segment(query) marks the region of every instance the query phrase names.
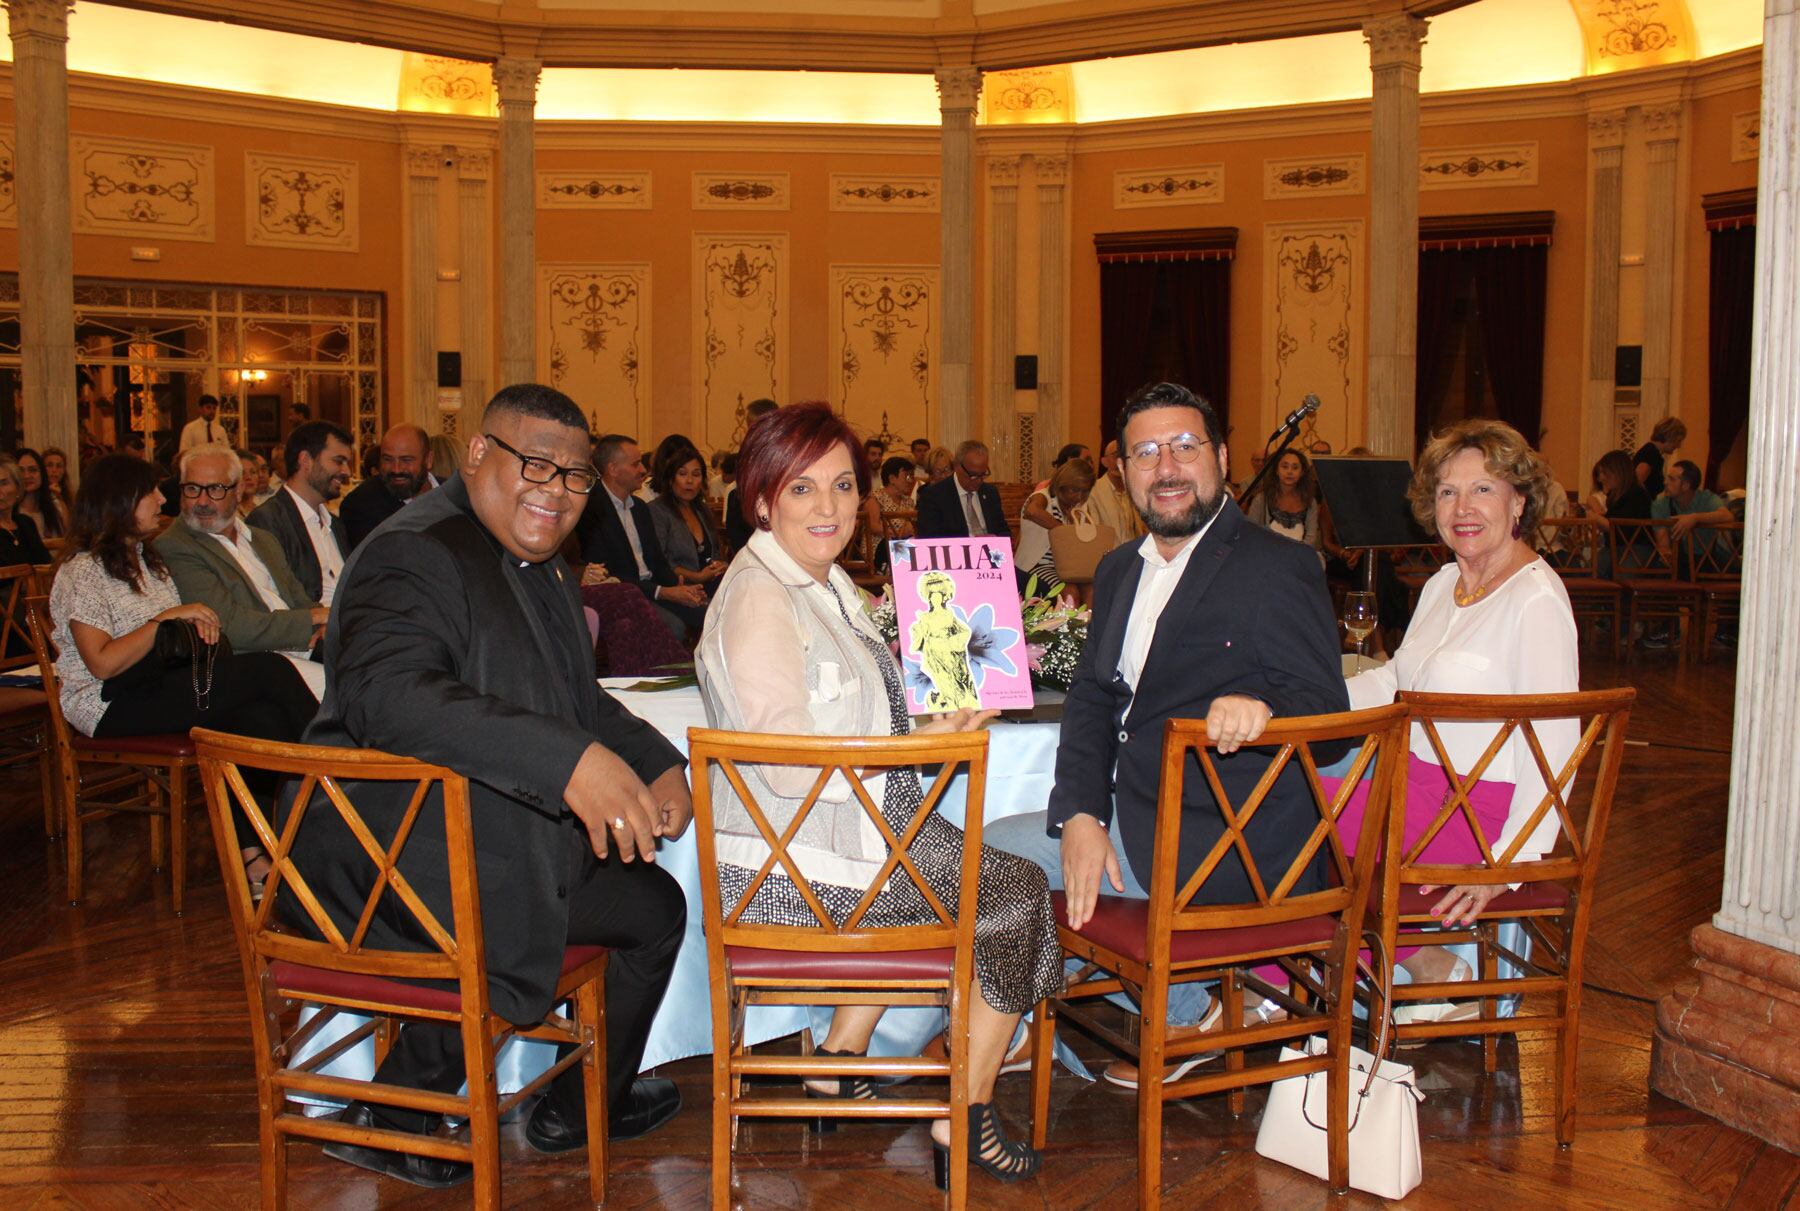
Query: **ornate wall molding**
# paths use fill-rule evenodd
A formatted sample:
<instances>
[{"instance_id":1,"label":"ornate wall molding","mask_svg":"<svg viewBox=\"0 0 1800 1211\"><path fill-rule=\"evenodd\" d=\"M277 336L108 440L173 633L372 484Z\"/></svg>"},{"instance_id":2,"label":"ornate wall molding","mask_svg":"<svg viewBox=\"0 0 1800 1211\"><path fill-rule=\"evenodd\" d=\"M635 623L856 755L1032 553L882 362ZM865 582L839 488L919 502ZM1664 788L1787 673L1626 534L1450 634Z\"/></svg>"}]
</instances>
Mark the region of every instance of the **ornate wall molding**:
<instances>
[{"instance_id":1,"label":"ornate wall molding","mask_svg":"<svg viewBox=\"0 0 1800 1211\"><path fill-rule=\"evenodd\" d=\"M0 227L15 228L18 222L16 184L17 171L15 138L12 126L4 125L0 127Z\"/></svg>"},{"instance_id":2,"label":"ornate wall molding","mask_svg":"<svg viewBox=\"0 0 1800 1211\"><path fill-rule=\"evenodd\" d=\"M68 33L68 16L74 5L74 0L5 0L10 37L38 37L67 42Z\"/></svg>"},{"instance_id":3,"label":"ornate wall molding","mask_svg":"<svg viewBox=\"0 0 1800 1211\"><path fill-rule=\"evenodd\" d=\"M1022 156L1012 155L1010 156L991 156L986 159L985 164L988 183L994 186L1017 186L1022 162Z\"/></svg>"},{"instance_id":4,"label":"ornate wall molding","mask_svg":"<svg viewBox=\"0 0 1800 1211\"><path fill-rule=\"evenodd\" d=\"M1626 138L1627 112L1622 108L1590 111L1587 116L1590 148L1613 147L1622 147Z\"/></svg>"},{"instance_id":5,"label":"ornate wall molding","mask_svg":"<svg viewBox=\"0 0 1800 1211\"><path fill-rule=\"evenodd\" d=\"M493 150L486 147L451 147L448 157L459 180L465 181L478 180L485 181L491 177L493 166Z\"/></svg>"},{"instance_id":6,"label":"ornate wall molding","mask_svg":"<svg viewBox=\"0 0 1800 1211\"><path fill-rule=\"evenodd\" d=\"M978 68L967 66L939 67L934 74L942 111L974 111L980 102L982 73Z\"/></svg>"},{"instance_id":7,"label":"ornate wall molding","mask_svg":"<svg viewBox=\"0 0 1800 1211\"><path fill-rule=\"evenodd\" d=\"M1264 225L1264 416L1280 417L1298 405L1308 393L1320 396L1320 430L1338 446L1347 438L1347 419L1361 414L1366 319L1362 313L1364 261L1364 224L1358 220L1329 220L1312 223L1273 223Z\"/></svg>"},{"instance_id":8,"label":"ornate wall molding","mask_svg":"<svg viewBox=\"0 0 1800 1211\"><path fill-rule=\"evenodd\" d=\"M1072 157L1065 155L1051 155L1033 153L1034 177L1039 186L1068 184L1073 164Z\"/></svg>"},{"instance_id":9,"label":"ornate wall molding","mask_svg":"<svg viewBox=\"0 0 1800 1211\"><path fill-rule=\"evenodd\" d=\"M399 111L450 114L487 118L493 115L496 103L494 76L489 63L409 52L403 58L398 101Z\"/></svg>"},{"instance_id":10,"label":"ornate wall molding","mask_svg":"<svg viewBox=\"0 0 1800 1211\"><path fill-rule=\"evenodd\" d=\"M692 207L697 210L788 210L790 206L790 176L785 172L746 174L696 172L692 174Z\"/></svg>"},{"instance_id":11,"label":"ornate wall molding","mask_svg":"<svg viewBox=\"0 0 1800 1211\"><path fill-rule=\"evenodd\" d=\"M359 247L359 222L358 165L354 162L255 152L245 152L245 238L247 244L354 253Z\"/></svg>"},{"instance_id":12,"label":"ornate wall molding","mask_svg":"<svg viewBox=\"0 0 1800 1211\"><path fill-rule=\"evenodd\" d=\"M1113 205L1115 209L1161 206L1218 203L1224 201L1224 166L1221 162L1164 169L1114 171L1113 183Z\"/></svg>"},{"instance_id":13,"label":"ornate wall molding","mask_svg":"<svg viewBox=\"0 0 1800 1211\"><path fill-rule=\"evenodd\" d=\"M543 64L539 60L527 58L503 57L496 60L490 68L496 98L500 106L515 105L534 106Z\"/></svg>"},{"instance_id":14,"label":"ornate wall molding","mask_svg":"<svg viewBox=\"0 0 1800 1211\"><path fill-rule=\"evenodd\" d=\"M830 266L830 403L864 432L873 432L885 422L887 430L910 436L931 433L935 418L939 313L939 269L935 266L890 266L836 265Z\"/></svg>"},{"instance_id":15,"label":"ornate wall molding","mask_svg":"<svg viewBox=\"0 0 1800 1211\"><path fill-rule=\"evenodd\" d=\"M596 432L634 432L647 436L651 422L650 331L651 266L647 263L586 264L554 263L540 265L538 298L539 380L566 392L587 412Z\"/></svg>"},{"instance_id":16,"label":"ornate wall molding","mask_svg":"<svg viewBox=\"0 0 1800 1211\"><path fill-rule=\"evenodd\" d=\"M1364 38L1370 49L1371 68L1379 68L1391 66L1408 67L1416 71L1421 67L1422 48L1428 27L1427 20L1402 14L1394 16L1377 18L1366 21L1362 28Z\"/></svg>"},{"instance_id":17,"label":"ornate wall molding","mask_svg":"<svg viewBox=\"0 0 1800 1211\"><path fill-rule=\"evenodd\" d=\"M1671 140L1679 137L1682 111L1679 101L1645 106L1639 111L1646 139L1657 140Z\"/></svg>"},{"instance_id":18,"label":"ornate wall molding","mask_svg":"<svg viewBox=\"0 0 1800 1211\"><path fill-rule=\"evenodd\" d=\"M1674 0L1570 0L1582 32L1589 75L1694 59L1695 43L1686 5Z\"/></svg>"},{"instance_id":19,"label":"ornate wall molding","mask_svg":"<svg viewBox=\"0 0 1800 1211\"><path fill-rule=\"evenodd\" d=\"M1075 119L1071 70L1065 65L1040 67L987 73L982 82L984 124L991 126L1070 123Z\"/></svg>"},{"instance_id":20,"label":"ornate wall molding","mask_svg":"<svg viewBox=\"0 0 1800 1211\"><path fill-rule=\"evenodd\" d=\"M76 233L129 235L150 234L162 239L210 242L215 238L213 149L209 146L152 142L133 138L73 136L71 140L73 210L72 227Z\"/></svg>"},{"instance_id":21,"label":"ornate wall molding","mask_svg":"<svg viewBox=\"0 0 1800 1211\"><path fill-rule=\"evenodd\" d=\"M941 183L936 175L881 174L877 175L847 174L830 174L829 205L833 211L898 211L939 212L941 204Z\"/></svg>"},{"instance_id":22,"label":"ornate wall molding","mask_svg":"<svg viewBox=\"0 0 1800 1211\"><path fill-rule=\"evenodd\" d=\"M647 210L652 208L652 173L646 170L627 172L540 171L536 173L537 205L539 209L608 209Z\"/></svg>"},{"instance_id":23,"label":"ornate wall molding","mask_svg":"<svg viewBox=\"0 0 1800 1211\"><path fill-rule=\"evenodd\" d=\"M1421 149L1419 154L1420 190L1434 190L1499 186L1533 186L1538 182L1539 146L1535 140L1516 143L1462 146Z\"/></svg>"},{"instance_id":24,"label":"ornate wall molding","mask_svg":"<svg viewBox=\"0 0 1800 1211\"><path fill-rule=\"evenodd\" d=\"M1732 162L1757 161L1760 151L1761 115L1758 110L1733 113L1731 121L1731 143L1730 158Z\"/></svg>"},{"instance_id":25,"label":"ornate wall molding","mask_svg":"<svg viewBox=\"0 0 1800 1211\"><path fill-rule=\"evenodd\" d=\"M696 438L709 449L736 448L743 438L743 405L762 396L779 400L788 389L789 241L787 234L699 233L694 234L693 291L693 391L698 410Z\"/></svg>"},{"instance_id":26,"label":"ornate wall molding","mask_svg":"<svg viewBox=\"0 0 1800 1211\"><path fill-rule=\"evenodd\" d=\"M1298 197L1365 194L1367 186L1367 162L1365 154L1265 159L1263 163L1264 199L1271 200Z\"/></svg>"},{"instance_id":27,"label":"ornate wall molding","mask_svg":"<svg viewBox=\"0 0 1800 1211\"><path fill-rule=\"evenodd\" d=\"M403 159L409 177L437 179L441 175L447 159L446 148L438 145L410 144L403 150Z\"/></svg>"}]
</instances>

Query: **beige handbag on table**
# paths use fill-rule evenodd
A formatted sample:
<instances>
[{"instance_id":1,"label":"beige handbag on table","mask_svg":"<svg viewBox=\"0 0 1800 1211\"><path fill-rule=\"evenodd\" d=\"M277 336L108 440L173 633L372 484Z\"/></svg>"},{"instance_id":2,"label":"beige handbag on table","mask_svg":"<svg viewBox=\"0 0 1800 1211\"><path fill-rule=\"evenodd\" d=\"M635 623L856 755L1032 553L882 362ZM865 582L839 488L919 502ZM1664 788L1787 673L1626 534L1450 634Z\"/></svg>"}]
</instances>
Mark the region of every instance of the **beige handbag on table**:
<instances>
[{"instance_id":1,"label":"beige handbag on table","mask_svg":"<svg viewBox=\"0 0 1800 1211\"><path fill-rule=\"evenodd\" d=\"M1112 527L1095 522L1087 509L1079 507L1072 512L1068 522L1051 530L1049 534L1051 555L1059 580L1066 584L1084 584L1092 581L1099 561L1117 545L1118 539Z\"/></svg>"},{"instance_id":2,"label":"beige handbag on table","mask_svg":"<svg viewBox=\"0 0 1800 1211\"><path fill-rule=\"evenodd\" d=\"M1389 1200L1399 1200L1421 1183L1422 1173L1417 1107L1423 1100L1412 1067L1384 1059L1392 1042L1392 965L1384 962L1379 977L1384 991L1384 1013L1374 1054L1352 1046L1350 1060L1349 1184L1354 1188ZM1272 1084L1255 1144L1257 1153L1328 1181L1326 1125L1329 1113L1326 1072L1280 1079ZM1303 1041L1302 1048L1283 1046L1279 1057L1282 1062L1322 1053L1326 1043L1315 1035ZM1378 935L1369 934L1377 959L1386 959Z\"/></svg>"}]
</instances>

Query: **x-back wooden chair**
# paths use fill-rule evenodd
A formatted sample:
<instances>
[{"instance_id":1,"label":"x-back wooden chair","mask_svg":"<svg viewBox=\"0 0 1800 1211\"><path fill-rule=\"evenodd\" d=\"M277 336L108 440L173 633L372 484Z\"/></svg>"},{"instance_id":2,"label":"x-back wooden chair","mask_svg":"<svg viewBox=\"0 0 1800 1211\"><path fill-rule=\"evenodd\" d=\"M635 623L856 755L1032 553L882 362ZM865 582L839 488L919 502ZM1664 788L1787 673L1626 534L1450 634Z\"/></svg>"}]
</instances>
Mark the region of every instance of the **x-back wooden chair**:
<instances>
[{"instance_id":1,"label":"x-back wooden chair","mask_svg":"<svg viewBox=\"0 0 1800 1211\"><path fill-rule=\"evenodd\" d=\"M744 1115L808 1120L820 1116L822 1103L799 1095L759 1096L745 1092L746 1078L949 1077L949 1096L832 1101L828 1113L835 1117L948 1118L950 1131L949 1205L961 1209L967 1194L968 1108L967 1035L974 976L973 951L988 740L986 733L872 738L782 736L689 729L689 751L712 990L713 1034L712 1202L727 1207L737 1120ZM751 1005L825 1005L932 1005L949 1011L948 1059L753 1055L744 1044L744 1015ZM891 850L860 900L842 923L835 920L817 897L788 847L834 777L842 778ZM926 883L907 851L960 771L967 789L958 913L953 914ZM711 779L716 769L733 790L771 851L742 894L730 906L721 901ZM780 832L770 823L744 769L761 764L817 769L800 809ZM931 774L922 804L897 832L886 820L866 783L868 775L910 765ZM779 871L791 880L817 920L809 926L750 925L740 918L769 876ZM938 919L902 928L867 926L863 917L891 875L916 887ZM1042 1033L1035 1042L1048 1053L1049 1037Z\"/></svg>"},{"instance_id":2,"label":"x-back wooden chair","mask_svg":"<svg viewBox=\"0 0 1800 1211\"><path fill-rule=\"evenodd\" d=\"M1605 620L1611 627L1611 640L1621 632L1623 592L1618 582L1602 574L1602 555L1609 549L1610 531L1604 518L1567 516L1541 521L1539 532L1547 538L1550 549L1546 557L1561 579L1579 628L1583 620Z\"/></svg>"},{"instance_id":3,"label":"x-back wooden chair","mask_svg":"<svg viewBox=\"0 0 1800 1211\"><path fill-rule=\"evenodd\" d=\"M1694 643L1701 660L1707 661L1716 631L1724 623L1737 621L1741 596L1744 541L1743 522L1695 527L1685 539L1685 554L1690 578L1695 586L1700 604L1699 624L1695 629Z\"/></svg>"},{"instance_id":4,"label":"x-back wooden chair","mask_svg":"<svg viewBox=\"0 0 1800 1211\"><path fill-rule=\"evenodd\" d=\"M62 710L47 598L35 596L28 600L28 614L34 651L43 681L57 778L56 794L65 848L66 897L71 904L79 904L84 895L84 829L88 822L114 812L149 815L152 868L170 867L172 909L178 916L184 912L185 897L189 787L197 769L192 741L182 734L102 738L87 737L69 725ZM232 864L241 866L241 858L234 857Z\"/></svg>"},{"instance_id":5,"label":"x-back wooden chair","mask_svg":"<svg viewBox=\"0 0 1800 1211\"><path fill-rule=\"evenodd\" d=\"M269 1211L286 1207L287 1139L335 1141L472 1163L474 1205L484 1211L500 1208L499 1135L501 1117L572 1065L581 1065L585 1089L590 1196L596 1205L605 1197L607 1136L603 986L608 951L598 946L567 947L555 997L575 1004L572 1018L555 1011L539 1026L518 1026L496 1018L490 1007L466 777L445 768L369 750L283 744L199 729L193 732L249 998L259 1095L262 1207ZM371 1035L380 1065L399 1020L442 1023L460 1028L466 1065L467 1092L445 1094L325 1075L318 1070ZM291 856L295 838L312 812L335 813L359 843L376 874L355 928L345 933L321 905L305 872ZM453 917L445 924L426 905L398 866L407 844L434 791L441 792ZM293 1095L346 1099L465 1118L464 1133L428 1136L307 1117L288 1106ZM517 1092L501 1098L494 1078L495 1052L513 1036L570 1045L575 1049ZM352 800L359 783L413 783L409 804L392 837L378 837ZM261 903L255 902L237 852L233 805L242 812L272 862ZM380 950L365 941L378 908L408 921L432 940L434 950ZM271 772L299 782L280 829L244 783L245 769ZM301 1061L307 1044L341 1013L371 1017L342 1038ZM322 941L289 930L279 905L292 900ZM320 1010L291 1033L283 1020L305 1002ZM423 980L453 983L450 989L414 983Z\"/></svg>"},{"instance_id":6,"label":"x-back wooden chair","mask_svg":"<svg viewBox=\"0 0 1800 1211\"><path fill-rule=\"evenodd\" d=\"M1697 619L1700 602L1697 586L1682 576L1671 530L1675 519L1644 519L1610 518L1612 577L1625 592L1627 617L1620 635L1621 653L1628 656L1632 649L1632 633L1640 621L1667 620L1676 625L1680 655L1685 655L1689 624Z\"/></svg>"},{"instance_id":7,"label":"x-back wooden chair","mask_svg":"<svg viewBox=\"0 0 1800 1211\"><path fill-rule=\"evenodd\" d=\"M1163 1102L1227 1089L1232 1111L1241 1112L1244 1087L1324 1070L1332 1114L1327 1127L1330 1186L1347 1190L1349 1062L1357 956L1380 835L1391 798L1405 771L1405 708L1395 705L1358 712L1271 721L1256 748L1273 750L1271 763L1252 791L1235 805L1224 789L1203 720L1171 720L1165 725L1155 847L1147 901L1101 895L1092 919L1078 931L1061 926L1063 952L1083 962L1051 1009L1135 1061L1138 1067L1139 1207L1160 1205ZM1318 815L1303 845L1284 869L1260 870L1244 833L1285 770L1301 773ZM1193 873L1177 884L1184 781L1202 778L1225 827ZM1166 1014L1171 984L1220 980L1222 1028L1179 1041L1167 1038ZM1252 902L1208 904L1201 895L1206 882L1230 854L1242 862L1256 896ZM1135 1043L1078 1003L1124 990L1137 1002L1141 1025ZM1328 794L1320 779L1313 746L1332 741L1360 742L1360 750L1336 794ZM1323 1032L1328 1042L1324 1054L1246 1066L1244 1051ZM1342 811L1365 772L1374 778L1359 834L1348 843L1339 830ZM1169 1083L1159 1079L1165 1064L1213 1050L1225 1051L1225 1063ZM1272 1001L1288 1013L1286 1019L1242 1026L1245 991ZM1048 1099L1048 1046L1034 1050L1034 1099ZM1321 854L1329 870L1325 887L1305 893L1294 889ZM1286 989L1267 984L1248 969L1278 963L1291 977ZM1059 921L1066 921L1066 897L1054 892Z\"/></svg>"},{"instance_id":8,"label":"x-back wooden chair","mask_svg":"<svg viewBox=\"0 0 1800 1211\"><path fill-rule=\"evenodd\" d=\"M1572 1141L1576 1107L1576 1075L1584 957L1596 876L1619 771L1634 689L1625 688L1559 695L1487 696L1403 692L1400 697L1451 783L1447 795L1425 831L1407 846L1403 805L1395 805L1386 835L1375 921L1392 955L1399 946L1475 944L1479 956L1474 977L1469 981L1395 985L1394 1000L1400 1004L1481 998L1479 1019L1405 1023L1396 1027L1400 1040L1482 1035L1486 1072L1495 1071L1498 1034L1553 1033L1557 1050L1556 1132L1562 1146ZM1524 742L1546 790L1508 846L1498 852L1480 830L1468 796L1515 735ZM1448 887L1465 884L1520 885L1493 898L1471 927L1441 928L1429 910ZM1466 821L1478 842L1483 861L1465 865L1424 863L1422 853L1452 820ZM1492 739L1465 772L1452 761L1441 729L1446 725L1493 726ZM1574 720L1580 736L1567 759L1553 763L1540 730L1545 721ZM1518 855L1538 824L1548 818L1558 822L1558 845L1542 858L1523 861ZM1521 1000L1517 1017L1497 1017L1497 997L1551 996L1554 1011L1525 1013L1534 1002ZM1520 923L1530 943L1527 955L1502 945L1498 929L1508 921ZM1503 959L1523 974L1503 977L1497 968ZM1420 886L1439 889L1426 896Z\"/></svg>"},{"instance_id":9,"label":"x-back wooden chair","mask_svg":"<svg viewBox=\"0 0 1800 1211\"><path fill-rule=\"evenodd\" d=\"M0 769L35 761L38 766L45 836L53 838L61 833L61 821L48 702L45 690L10 686L0 687ZM37 592L40 572L31 565L22 564L0 567L0 672L30 671L37 666L36 649L31 636L28 616L29 598Z\"/></svg>"}]
</instances>

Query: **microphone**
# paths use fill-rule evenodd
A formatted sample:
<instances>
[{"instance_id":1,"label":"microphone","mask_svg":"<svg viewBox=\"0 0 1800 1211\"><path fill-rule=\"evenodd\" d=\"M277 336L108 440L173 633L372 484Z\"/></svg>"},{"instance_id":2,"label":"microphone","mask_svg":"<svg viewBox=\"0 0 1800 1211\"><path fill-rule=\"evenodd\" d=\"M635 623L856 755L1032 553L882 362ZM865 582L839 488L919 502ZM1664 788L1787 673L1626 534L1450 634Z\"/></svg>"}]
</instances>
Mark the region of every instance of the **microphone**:
<instances>
[{"instance_id":1,"label":"microphone","mask_svg":"<svg viewBox=\"0 0 1800 1211\"><path fill-rule=\"evenodd\" d=\"M1308 416L1316 414L1320 406L1320 401L1316 394L1309 393L1303 397L1302 404L1290 413L1280 428L1288 430L1297 429L1301 421Z\"/></svg>"}]
</instances>

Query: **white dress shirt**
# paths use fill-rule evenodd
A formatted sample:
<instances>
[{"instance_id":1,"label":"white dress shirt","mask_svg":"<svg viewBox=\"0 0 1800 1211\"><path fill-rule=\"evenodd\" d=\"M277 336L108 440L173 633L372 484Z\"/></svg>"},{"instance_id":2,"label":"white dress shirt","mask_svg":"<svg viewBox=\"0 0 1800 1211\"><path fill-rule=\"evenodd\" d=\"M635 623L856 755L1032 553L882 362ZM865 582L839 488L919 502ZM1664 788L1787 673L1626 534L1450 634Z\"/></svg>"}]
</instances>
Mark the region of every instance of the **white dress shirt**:
<instances>
[{"instance_id":1,"label":"white dress shirt","mask_svg":"<svg viewBox=\"0 0 1800 1211\"><path fill-rule=\"evenodd\" d=\"M1160 618L1183 574L1193 552L1218 516L1216 511L1214 517L1189 539L1173 557L1166 558L1159 552L1155 535L1147 535L1138 548L1143 565L1129 615L1118 667L1119 674L1134 695L1145 665Z\"/></svg>"},{"instance_id":2,"label":"white dress shirt","mask_svg":"<svg viewBox=\"0 0 1800 1211\"><path fill-rule=\"evenodd\" d=\"M239 523L233 527L230 536L214 533L209 536L223 545L244 572L251 585L272 612L293 609L281 595L267 566L253 549L247 524ZM311 660L311 650L280 651L298 670L316 698L323 699L325 672L323 665Z\"/></svg>"},{"instance_id":3,"label":"white dress shirt","mask_svg":"<svg viewBox=\"0 0 1800 1211\"><path fill-rule=\"evenodd\" d=\"M197 446L214 443L222 443L226 441L226 431L223 423L216 419L209 421L204 418L197 418L190 421L184 426L180 436L178 450L184 451Z\"/></svg>"},{"instance_id":4,"label":"white dress shirt","mask_svg":"<svg viewBox=\"0 0 1800 1211\"><path fill-rule=\"evenodd\" d=\"M316 509L285 484L282 489L291 497L303 520L321 570L321 591L320 604L328 606L332 603L336 585L344 565L344 558L332 531L332 518L330 512L322 505Z\"/></svg>"},{"instance_id":5,"label":"white dress shirt","mask_svg":"<svg viewBox=\"0 0 1800 1211\"><path fill-rule=\"evenodd\" d=\"M603 488L616 511L626 534L632 553L637 565L636 581L648 580L651 574L644 555L639 534L632 515L630 497L620 498L611 493L610 488ZM608 569L616 575L618 570Z\"/></svg>"}]
</instances>

